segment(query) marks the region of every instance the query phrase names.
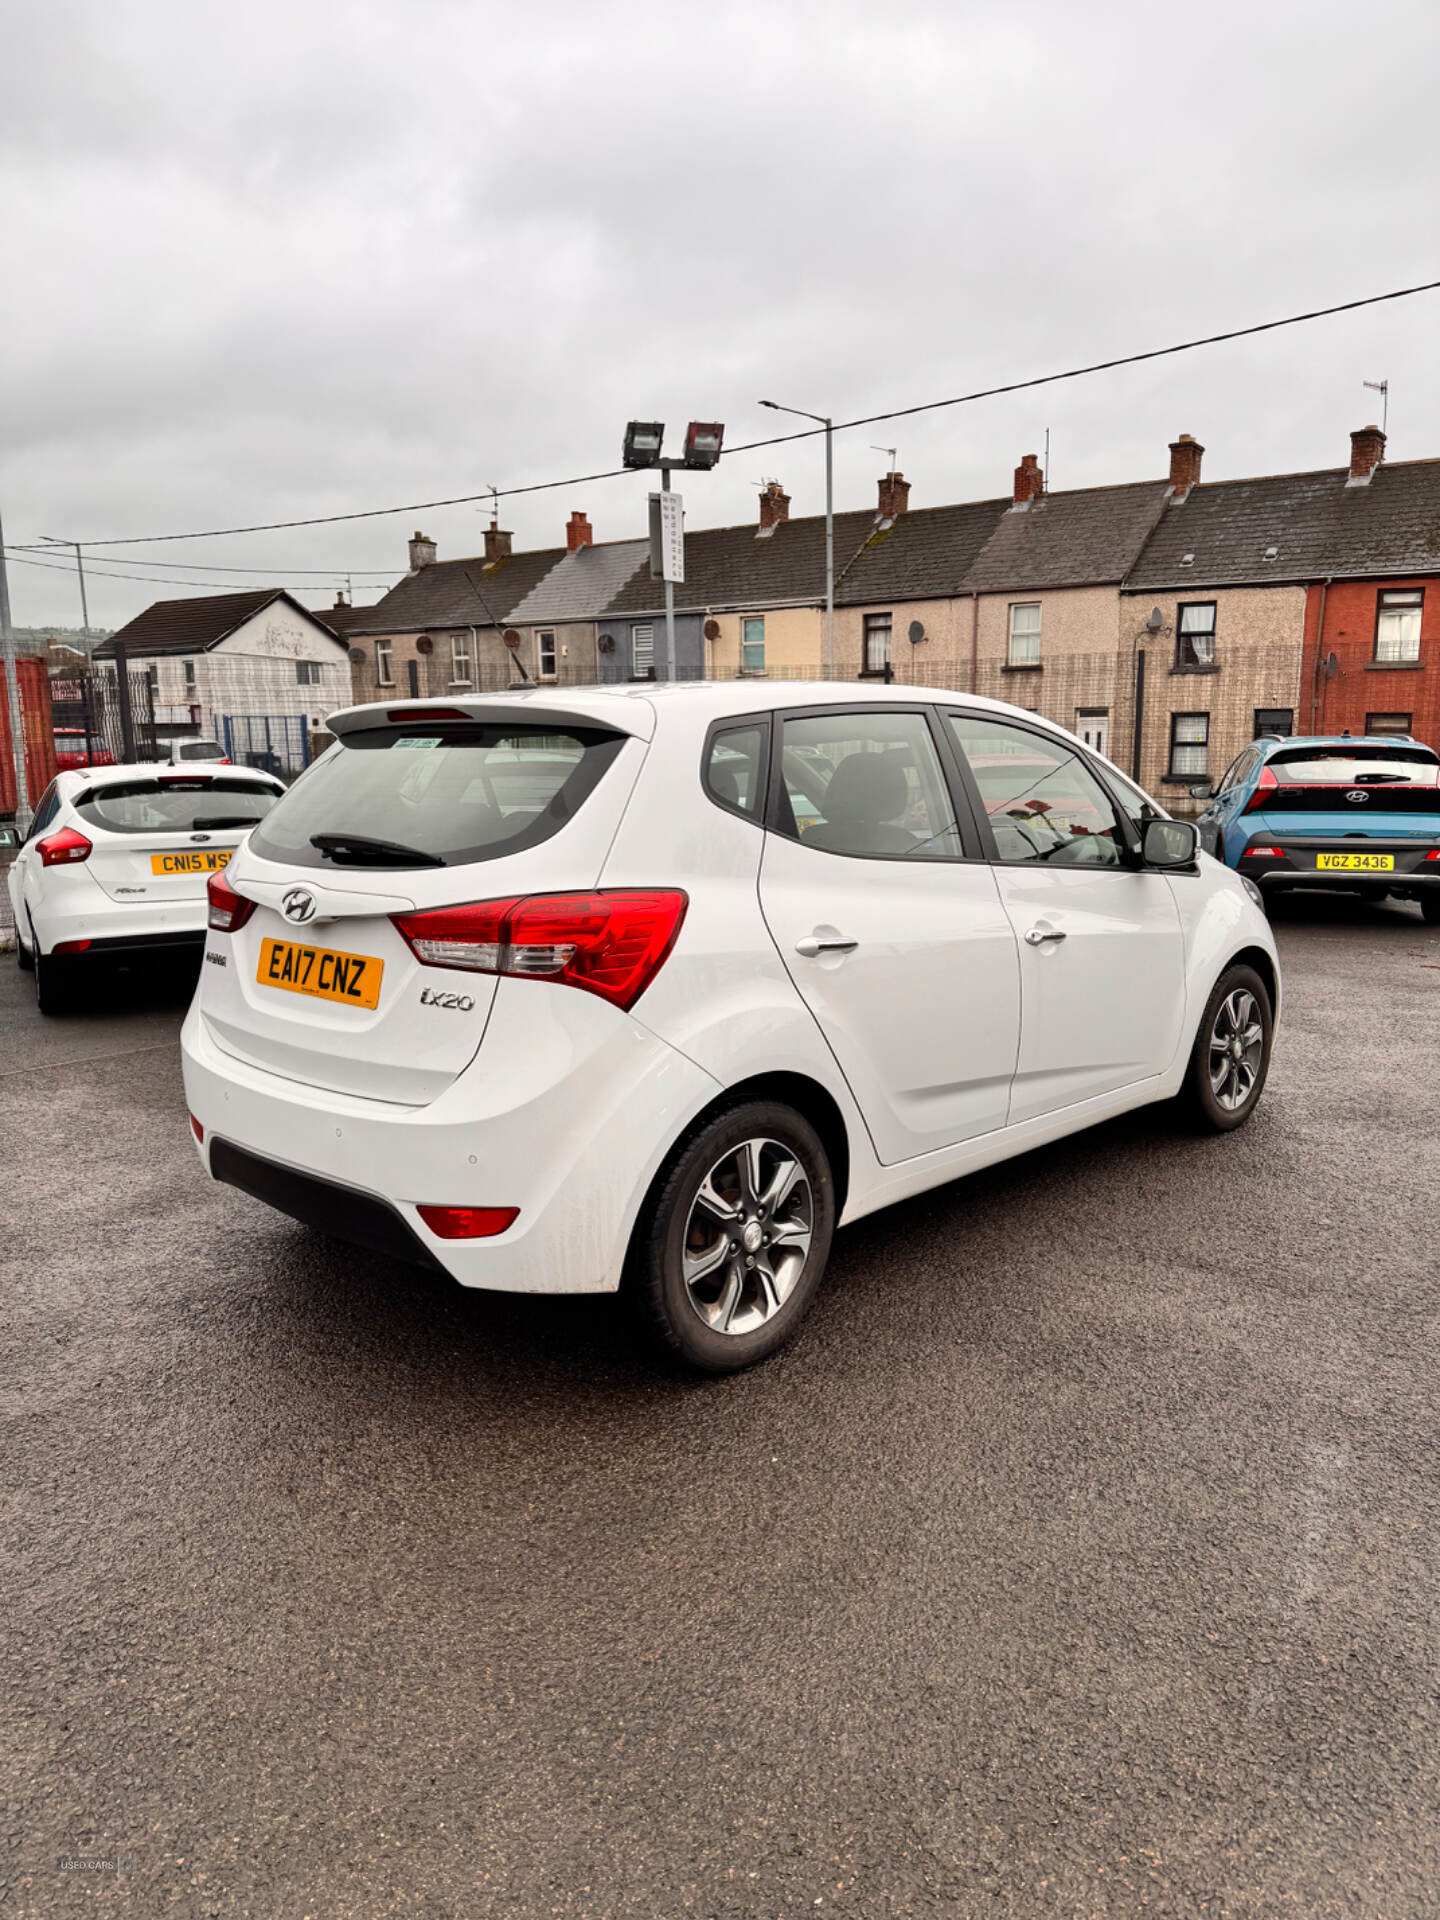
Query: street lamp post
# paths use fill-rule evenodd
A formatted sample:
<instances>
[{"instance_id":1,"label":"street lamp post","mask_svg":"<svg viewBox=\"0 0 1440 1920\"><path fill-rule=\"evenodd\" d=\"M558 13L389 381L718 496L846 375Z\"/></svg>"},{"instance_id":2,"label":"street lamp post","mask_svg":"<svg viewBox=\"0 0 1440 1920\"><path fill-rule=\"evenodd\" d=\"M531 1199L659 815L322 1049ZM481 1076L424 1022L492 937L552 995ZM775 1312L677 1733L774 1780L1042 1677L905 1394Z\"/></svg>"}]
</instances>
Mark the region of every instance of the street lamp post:
<instances>
[{"instance_id":1,"label":"street lamp post","mask_svg":"<svg viewBox=\"0 0 1440 1920\"><path fill-rule=\"evenodd\" d=\"M64 540L54 536L43 535L43 539L52 544L73 547L75 553L82 612L82 635L88 639L88 610L85 579L83 568L83 554L81 544L77 542Z\"/></svg>"},{"instance_id":2,"label":"street lamp post","mask_svg":"<svg viewBox=\"0 0 1440 1920\"><path fill-rule=\"evenodd\" d=\"M14 769L15 799L15 822L21 833L27 830L31 816L30 799L27 788L25 742L19 690L17 652L12 626L2 527L0 527L0 679L4 680L0 693L6 702Z\"/></svg>"},{"instance_id":3,"label":"street lamp post","mask_svg":"<svg viewBox=\"0 0 1440 1920\"><path fill-rule=\"evenodd\" d=\"M674 585L677 579L684 582L682 501L667 511L666 497L671 495L671 472L674 467L703 471L714 466L720 457L724 429L722 423L690 421L687 429L684 454L678 458L663 456L664 423L631 421L627 426L622 457L626 469L660 469L662 476L662 495L652 495L652 578L658 549L665 594L665 658L661 678L673 680L678 677L674 609ZM679 525L679 531L674 544L667 540L667 529Z\"/></svg>"},{"instance_id":4,"label":"street lamp post","mask_svg":"<svg viewBox=\"0 0 1440 1920\"><path fill-rule=\"evenodd\" d=\"M822 675L827 678L834 674L835 663L834 632L834 550L833 507L833 419L770 401L760 401L762 406L812 420L824 426L825 434L826 601L824 627L822 635Z\"/></svg>"}]
</instances>

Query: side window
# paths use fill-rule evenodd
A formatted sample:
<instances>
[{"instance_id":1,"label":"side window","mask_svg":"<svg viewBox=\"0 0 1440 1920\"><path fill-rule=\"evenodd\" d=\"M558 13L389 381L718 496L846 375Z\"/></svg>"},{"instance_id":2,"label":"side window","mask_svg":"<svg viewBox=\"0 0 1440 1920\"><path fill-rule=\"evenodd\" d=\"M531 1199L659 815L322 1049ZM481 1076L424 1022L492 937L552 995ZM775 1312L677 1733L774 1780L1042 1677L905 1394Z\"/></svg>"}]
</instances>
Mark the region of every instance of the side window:
<instances>
[{"instance_id":1,"label":"side window","mask_svg":"<svg viewBox=\"0 0 1440 1920\"><path fill-rule=\"evenodd\" d=\"M974 777L1002 862L1050 862L1058 865L1117 866L1121 860L1121 830L1113 804L1083 760L1062 743L1002 721L953 714L948 717L955 739Z\"/></svg>"},{"instance_id":2,"label":"side window","mask_svg":"<svg viewBox=\"0 0 1440 1920\"><path fill-rule=\"evenodd\" d=\"M963 854L952 801L924 715L904 712L840 713L786 719L782 725L781 764L790 819L781 828L811 847L838 854L917 859L956 859Z\"/></svg>"},{"instance_id":3,"label":"side window","mask_svg":"<svg viewBox=\"0 0 1440 1920\"><path fill-rule=\"evenodd\" d=\"M58 783L52 782L40 799L32 818L29 834L30 838L38 837L49 825L58 811L59 806Z\"/></svg>"},{"instance_id":4,"label":"side window","mask_svg":"<svg viewBox=\"0 0 1440 1920\"><path fill-rule=\"evenodd\" d=\"M704 770L704 786L708 794L722 805L757 819L761 808L766 731L759 723L720 731L713 736Z\"/></svg>"},{"instance_id":5,"label":"side window","mask_svg":"<svg viewBox=\"0 0 1440 1920\"><path fill-rule=\"evenodd\" d=\"M1148 796L1130 782L1112 771L1107 770L1109 786L1118 798L1121 808L1135 826L1137 836L1142 832L1144 820L1151 818L1165 817L1162 809Z\"/></svg>"}]
</instances>

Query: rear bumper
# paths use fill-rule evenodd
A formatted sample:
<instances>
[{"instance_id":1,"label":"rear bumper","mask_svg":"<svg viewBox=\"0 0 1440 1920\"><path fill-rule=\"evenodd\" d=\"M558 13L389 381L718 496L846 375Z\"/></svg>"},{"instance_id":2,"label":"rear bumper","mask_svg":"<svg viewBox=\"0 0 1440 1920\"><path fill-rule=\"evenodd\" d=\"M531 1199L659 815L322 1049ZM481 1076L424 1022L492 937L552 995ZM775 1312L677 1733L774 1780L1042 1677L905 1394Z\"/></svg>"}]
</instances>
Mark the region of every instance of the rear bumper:
<instances>
[{"instance_id":1,"label":"rear bumper","mask_svg":"<svg viewBox=\"0 0 1440 1920\"><path fill-rule=\"evenodd\" d=\"M1267 891L1298 887L1409 894L1418 897L1440 886L1440 861L1425 858L1438 847L1435 838L1388 841L1377 836L1364 837L1288 839L1285 835L1254 834L1235 862L1238 871ZM1316 857L1323 854L1377 856L1393 861L1391 869L1320 869Z\"/></svg>"},{"instance_id":2,"label":"rear bumper","mask_svg":"<svg viewBox=\"0 0 1440 1920\"><path fill-rule=\"evenodd\" d=\"M182 1059L188 1107L205 1131L200 1155L211 1174L324 1231L442 1270L463 1286L532 1293L607 1292L618 1287L634 1220L655 1173L689 1120L721 1090L717 1081L632 1019L588 995L529 982L501 981L490 1030L476 1061L428 1106L410 1107L328 1091L255 1068L223 1051L208 1034L197 997L182 1030ZM520 1215L506 1233L484 1240L445 1240L433 1234L418 1215L421 1205L518 1207Z\"/></svg>"},{"instance_id":3,"label":"rear bumper","mask_svg":"<svg viewBox=\"0 0 1440 1920\"><path fill-rule=\"evenodd\" d=\"M35 917L35 933L42 955L50 955L59 944L87 939L90 954L115 953L149 947L197 946L204 942L208 904L203 896L197 900L135 905L113 901L93 884L85 890L66 888L60 898L42 903Z\"/></svg>"}]
</instances>

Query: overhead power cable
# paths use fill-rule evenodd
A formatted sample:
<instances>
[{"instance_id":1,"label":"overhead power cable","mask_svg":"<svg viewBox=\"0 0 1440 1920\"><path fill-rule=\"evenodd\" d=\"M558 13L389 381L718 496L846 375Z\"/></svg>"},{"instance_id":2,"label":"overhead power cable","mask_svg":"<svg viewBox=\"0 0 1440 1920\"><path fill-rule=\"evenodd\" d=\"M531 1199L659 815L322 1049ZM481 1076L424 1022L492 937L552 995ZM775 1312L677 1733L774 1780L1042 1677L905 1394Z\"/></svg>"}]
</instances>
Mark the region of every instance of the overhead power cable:
<instances>
[{"instance_id":1,"label":"overhead power cable","mask_svg":"<svg viewBox=\"0 0 1440 1920\"><path fill-rule=\"evenodd\" d=\"M1296 325L1440 289L1440 279L1204 336L937 400L835 422L832 431L840 432L1074 379ZM623 467L567 478L389 507L263 523L156 535L83 539L84 547L104 547L223 537L348 522L422 512L585 485L627 474ZM724 457L818 436L827 430L817 426L725 448Z\"/></svg>"},{"instance_id":2,"label":"overhead power cable","mask_svg":"<svg viewBox=\"0 0 1440 1920\"><path fill-rule=\"evenodd\" d=\"M392 581L396 571L395 567L370 569L347 566L326 568L246 567L237 565L213 566L186 558L172 562L127 556L124 563L130 566L210 572L235 572L288 578L295 575L318 576L330 581L369 575ZM61 543L26 543L19 545L7 545L6 552L13 555L30 554L54 555Z\"/></svg>"},{"instance_id":3,"label":"overhead power cable","mask_svg":"<svg viewBox=\"0 0 1440 1920\"><path fill-rule=\"evenodd\" d=\"M95 576L127 581L149 587L181 585L201 587L213 592L218 589L232 589L236 591L255 591L254 583L192 580L150 576L117 572L110 569L86 566L86 578ZM77 574L74 563L36 559L28 553L6 546L5 551L8 562L66 572L73 577ZM326 589L301 587L298 591L316 593Z\"/></svg>"}]
</instances>

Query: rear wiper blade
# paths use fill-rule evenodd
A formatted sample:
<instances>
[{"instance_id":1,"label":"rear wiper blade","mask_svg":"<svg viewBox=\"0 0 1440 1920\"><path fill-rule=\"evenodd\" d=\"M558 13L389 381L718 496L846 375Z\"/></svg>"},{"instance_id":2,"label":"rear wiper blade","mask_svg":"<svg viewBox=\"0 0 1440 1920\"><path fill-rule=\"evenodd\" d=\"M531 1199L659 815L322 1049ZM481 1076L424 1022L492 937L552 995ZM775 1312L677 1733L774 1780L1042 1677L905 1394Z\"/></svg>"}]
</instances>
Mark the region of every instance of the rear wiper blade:
<instances>
[{"instance_id":1,"label":"rear wiper blade","mask_svg":"<svg viewBox=\"0 0 1440 1920\"><path fill-rule=\"evenodd\" d=\"M217 816L196 818L191 824L194 829L219 829L244 827L259 823L261 816Z\"/></svg>"},{"instance_id":2,"label":"rear wiper blade","mask_svg":"<svg viewBox=\"0 0 1440 1920\"><path fill-rule=\"evenodd\" d=\"M446 863L438 856L391 841L341 833L321 833L309 837L311 845L338 863L401 865L439 867Z\"/></svg>"}]
</instances>

